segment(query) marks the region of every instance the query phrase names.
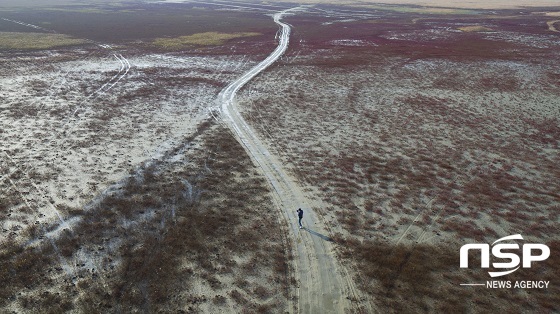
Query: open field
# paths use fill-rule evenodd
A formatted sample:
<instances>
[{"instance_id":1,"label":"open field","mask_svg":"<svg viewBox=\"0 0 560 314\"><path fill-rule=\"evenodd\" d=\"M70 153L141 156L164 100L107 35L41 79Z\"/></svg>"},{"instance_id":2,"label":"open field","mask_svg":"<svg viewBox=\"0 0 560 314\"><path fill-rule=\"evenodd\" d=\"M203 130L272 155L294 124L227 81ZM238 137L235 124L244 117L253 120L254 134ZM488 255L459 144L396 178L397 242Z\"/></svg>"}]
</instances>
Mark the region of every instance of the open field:
<instances>
[{"instance_id":1,"label":"open field","mask_svg":"<svg viewBox=\"0 0 560 314\"><path fill-rule=\"evenodd\" d=\"M229 132L214 121L211 114L218 91L235 77L253 65L261 52L249 57L236 48L236 43L213 48L204 56L192 49L176 54L163 53L150 47L151 37L143 41L129 37L128 45L110 45L112 34L100 35L105 43L91 41L72 25L80 16L61 21L54 10L38 12L13 12L1 22L3 27L20 31L1 41L8 44L10 38L35 38L34 47L19 45L0 50L0 60L3 70L0 76L0 136L2 144L0 155L0 233L0 277L5 284L0 290L2 311L31 312L178 311L201 312L283 312L292 308L293 301L290 248L264 179ZM67 38L55 30L81 39L71 47L51 48L53 38ZM162 28L154 36L188 35L192 28L180 33ZM75 13L84 17L92 12Z\"/></svg>"},{"instance_id":2,"label":"open field","mask_svg":"<svg viewBox=\"0 0 560 314\"><path fill-rule=\"evenodd\" d=\"M172 38L208 32L227 33L259 33L265 35L267 40L261 37L256 36L252 38L257 40L256 44L262 45L264 41L269 41L267 52L274 48L274 36L277 29L268 16L257 12L238 10L220 10L219 6L208 5L204 6L197 3L175 4L162 5L155 3L127 2L123 4L83 4L79 6L51 6L44 8L38 5L27 8L15 9L5 12L0 11L3 19L23 21L41 27L78 38L88 39L110 44L120 44L136 42L147 42L164 37ZM37 32L35 28L0 19L0 27L1 31L20 32Z\"/></svg>"},{"instance_id":3,"label":"open field","mask_svg":"<svg viewBox=\"0 0 560 314\"><path fill-rule=\"evenodd\" d=\"M396 15L392 18L380 18L373 26L359 21L343 21L331 24L319 18L316 22L304 15L287 19L293 25L307 23L306 29L295 29L292 50L277 67L252 82L242 94L240 106L245 109L245 116L267 140L272 151L290 167L324 216L338 244L340 257L355 268L355 278L372 297L379 308L396 312L507 311L545 312L558 310L558 287L528 292L521 290L492 290L460 287L460 283L485 282L484 272L458 270L458 253L461 245L472 242L490 243L500 237L521 233L527 241L547 243L551 249L558 247L560 210L559 159L560 118L558 50L560 39L546 30L546 17L527 16L504 20L464 16L418 20L413 16ZM540 278L554 282L559 281L558 254L553 253L545 265L516 274L513 278ZM460 32L459 28L484 24L493 31L480 33Z\"/></svg>"},{"instance_id":4,"label":"open field","mask_svg":"<svg viewBox=\"0 0 560 314\"><path fill-rule=\"evenodd\" d=\"M455 7L435 1L411 7L396 0L390 5L362 1L354 6L327 4L302 6L285 13L281 20L291 26L291 33L280 32L271 15L295 7L286 3L153 1L131 2L49 0L40 5L12 0L0 6L0 281L0 310L8 312L79 312L304 313L314 308L355 312L560 312L560 140L560 40L556 7L514 9L515 1L504 7L492 1ZM491 278L481 268L459 269L459 249L466 243L493 243L497 238L522 233L525 243L545 243L552 249L549 259L501 278L505 280L549 280L548 289L493 289L459 286L464 283L484 283ZM253 78L238 84L277 47L279 37L290 42L285 54ZM295 208L305 207L304 230L295 225ZM223 111L223 97L231 101L229 111ZM237 95L226 88L232 84L241 88ZM236 115L233 124L219 114ZM531 6L549 5L544 1L531 2Z\"/></svg>"},{"instance_id":5,"label":"open field","mask_svg":"<svg viewBox=\"0 0 560 314\"><path fill-rule=\"evenodd\" d=\"M123 60L106 56L95 48L36 53L13 59L6 53L1 57L8 70L2 77L2 187L2 250L0 260L2 281L11 283L0 288L2 308L29 311L144 311L188 309L205 312L210 308L238 312L242 309L265 312L287 308L289 249L285 243L281 226L277 221L265 183L231 135L208 119L208 105L213 104L213 94L237 72L252 63L242 59L145 55ZM134 66L125 76L123 63ZM34 62L44 60L40 67Z\"/></svg>"},{"instance_id":6,"label":"open field","mask_svg":"<svg viewBox=\"0 0 560 314\"><path fill-rule=\"evenodd\" d=\"M290 0L279 0L278 2L282 2L308 4L329 4L342 5L354 7L366 7L370 6L389 5L401 8L408 7L414 10L420 8L426 12L432 8L437 12L438 10L448 8L475 9L482 9L486 10L497 9L512 9L519 8L542 7L558 7L557 1L553 0L537 0L533 1L515 0L504 1L502 0L475 1L460 1L438 0L342 0L338 1L330 0L300 0L296 1Z\"/></svg>"},{"instance_id":7,"label":"open field","mask_svg":"<svg viewBox=\"0 0 560 314\"><path fill-rule=\"evenodd\" d=\"M244 151L224 129L204 121L194 134L185 138L182 144L157 159L140 164L119 182L83 208L57 207L69 225L57 236L53 236L48 223L41 223L14 229L7 238L0 259L2 280L11 284L0 289L2 308L29 311L77 311L86 313L108 311L175 311L204 312L213 311L240 312L244 310L263 313L287 308L289 294L288 251L274 213L265 183L248 158L238 158ZM19 219L33 219L21 213L28 210L33 217L33 202L23 195L14 195L9 200L23 203L17 214ZM24 233L32 241L23 248L16 242Z\"/></svg>"}]
</instances>

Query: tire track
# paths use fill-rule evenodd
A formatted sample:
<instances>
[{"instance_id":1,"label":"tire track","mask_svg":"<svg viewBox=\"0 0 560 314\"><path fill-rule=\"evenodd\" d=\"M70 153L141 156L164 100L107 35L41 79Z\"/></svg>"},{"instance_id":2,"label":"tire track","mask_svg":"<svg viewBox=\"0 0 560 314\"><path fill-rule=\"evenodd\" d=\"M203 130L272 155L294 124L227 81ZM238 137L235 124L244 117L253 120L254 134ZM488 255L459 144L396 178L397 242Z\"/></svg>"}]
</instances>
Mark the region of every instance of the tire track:
<instances>
[{"instance_id":1,"label":"tire track","mask_svg":"<svg viewBox=\"0 0 560 314\"><path fill-rule=\"evenodd\" d=\"M78 104L71 114L66 117L66 121L60 126L59 131L52 135L55 136L64 133L66 125L70 122L83 107L86 102L94 100L100 95L105 93L110 90L127 75L131 68L131 65L128 60L120 53L116 53L111 45L101 43L88 39L84 39L87 41L105 50L111 51L114 58L116 58L120 63L120 68L117 74L112 77L96 90L88 95L80 102ZM21 21L4 18L2 20L18 24L24 26L40 30L48 33L59 34L57 31L44 28L33 24L27 23Z\"/></svg>"},{"instance_id":2,"label":"tire track","mask_svg":"<svg viewBox=\"0 0 560 314\"><path fill-rule=\"evenodd\" d=\"M38 196L42 197L43 203L39 200L27 197L21 191L16 182L8 177L11 186L18 194L25 204L25 206L41 215L41 209L46 208L52 215L46 219L56 216L59 222L58 227L53 231L49 231L41 224L40 226L43 236L47 238L57 254L61 265L65 271L67 276L75 283L78 270L75 264L70 265L63 256L55 242L58 232L63 229L68 230L71 234L75 235L74 230L70 223L51 201L48 200L47 195L33 180L29 174L32 167L18 164L6 150L2 150L6 159L3 165L13 164L16 170L14 172L21 172L23 176L22 181L28 183L38 192ZM78 111L83 108L86 102L92 101L101 95L109 91L127 75L131 68L129 61L122 54L115 52L110 45L102 44L92 40L87 39L85 40L105 50L111 51L113 56L120 62L120 69L115 75L105 82L96 90L88 95L77 105L73 112L67 115L66 119L56 131L52 133L50 137L43 141L53 141L61 134L65 134L68 129L71 134L76 126L75 123L82 119L81 117L74 119ZM94 266L99 272L100 279L106 290L108 286L100 265L92 256L86 256L87 262ZM35 25L19 21L2 18L3 20L50 33L59 34L58 32ZM57 142L56 147L60 147L70 138L66 136ZM50 87L51 91L56 85L54 82ZM80 287L76 288L80 291L83 291ZM62 84L66 81L63 77ZM42 109L43 105L39 108ZM69 123L72 122L73 126Z\"/></svg>"},{"instance_id":3,"label":"tire track","mask_svg":"<svg viewBox=\"0 0 560 314\"><path fill-rule=\"evenodd\" d=\"M32 206L32 202L34 203L37 201L28 197L18 186L19 182L15 182L11 177L11 175L17 172L22 172L23 174L28 176L28 174L17 167L15 163L16 169L4 178L1 179L7 180L12 189L16 192L19 197L23 202L28 209L38 214L38 218L42 214L40 210L36 206ZM70 266L66 259L62 255L58 247L55 242L55 239L51 236L42 223L37 224L41 230L42 234L46 237L56 253L59 260L60 264L64 270L67 276L74 277L76 273L74 268ZM13 161L9 155L4 151L4 156L10 161L2 160L6 164ZM68 225L60 215L60 213L55 209L56 213L62 224ZM31 180L32 187L33 185L37 190L37 188ZM48 203L52 206L52 204Z\"/></svg>"},{"instance_id":4,"label":"tire track","mask_svg":"<svg viewBox=\"0 0 560 314\"><path fill-rule=\"evenodd\" d=\"M129 61L121 54L114 53L113 56L120 62L121 66L117 74L116 74L95 91L85 97L85 99L81 101L70 115L68 115L66 121L62 124L61 129L65 127L76 115L79 111L83 109L86 102L94 100L101 95L108 92L110 90L123 78L127 75L131 68ZM104 44L100 46L105 48ZM59 131L60 134L65 131ZM80 119L76 120L79 121Z\"/></svg>"},{"instance_id":5,"label":"tire track","mask_svg":"<svg viewBox=\"0 0 560 314\"><path fill-rule=\"evenodd\" d=\"M26 176L27 180L34 189L37 190L40 195L43 199L47 198L45 194L35 183L31 178L28 171L19 167L17 163L13 159L6 151L2 151L8 160L7 164L8 163L12 163L17 170L15 171L19 171ZM46 201L51 212L57 217L60 222L60 225L63 226L73 232L73 228L69 225L60 212L50 201ZM8 178L12 184L17 189L13 181L8 177Z\"/></svg>"}]
</instances>

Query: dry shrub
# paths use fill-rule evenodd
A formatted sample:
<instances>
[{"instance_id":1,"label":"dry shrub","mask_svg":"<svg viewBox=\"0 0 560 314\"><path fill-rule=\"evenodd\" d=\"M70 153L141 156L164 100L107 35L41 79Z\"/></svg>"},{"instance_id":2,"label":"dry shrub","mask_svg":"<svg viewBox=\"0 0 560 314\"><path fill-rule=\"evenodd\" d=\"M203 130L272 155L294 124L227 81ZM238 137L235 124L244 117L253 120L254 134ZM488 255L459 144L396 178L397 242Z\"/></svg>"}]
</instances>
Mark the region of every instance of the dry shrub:
<instances>
[{"instance_id":1,"label":"dry shrub","mask_svg":"<svg viewBox=\"0 0 560 314\"><path fill-rule=\"evenodd\" d=\"M560 281L560 255L553 251L560 244L557 240L547 243L551 250L551 256L545 261L537 263L531 269L521 269L504 280L543 280L550 281L549 289L532 289L528 295L524 289L487 289L482 287L476 288L460 286L459 283L485 283L492 278L483 270L471 265L480 265L480 256L471 252L470 269L459 269L459 247L423 245L395 245L378 241L360 241L338 236L337 241L343 258L353 260L362 270L356 279L363 289L374 298L382 308L392 313L411 312L488 312L499 308L504 311L553 312L560 310L560 287L552 283Z\"/></svg>"},{"instance_id":2,"label":"dry shrub","mask_svg":"<svg viewBox=\"0 0 560 314\"><path fill-rule=\"evenodd\" d=\"M54 312L59 313L74 309L84 312L165 312L188 308L195 310L200 304L214 300L217 307L226 303L225 297L214 299L210 296L194 295L186 300L176 296L189 289L194 281L202 279L219 294L224 296L230 288L223 285L222 276L247 276L246 268L234 261L240 257L249 258L252 278L258 278L261 285L270 284L265 291L251 280L242 292L264 298L268 294L288 295L290 281L287 248L282 237L283 231L278 224L266 183L255 171L253 165L242 148L225 128L208 121L199 125L196 133L185 138L185 145L194 141L201 145L201 154L187 151L190 162L186 164L162 161L140 167L85 210L61 208L66 213L81 216L79 222L52 242L46 241L36 248L24 249L16 245L4 247L0 253L0 281L7 283L0 290L0 307L14 301L29 311ZM64 283L59 283L60 295L45 295L38 298L23 298L17 301L18 292L27 289L35 293L52 282L51 269L62 271L58 263L64 261L77 261L72 274L62 274ZM244 306L258 312L259 300L254 304L249 302L241 291L230 295L238 302L235 306L240 312ZM264 307L270 311L280 310L288 303L285 299ZM184 150L180 147L167 153L170 157ZM85 292L76 295L75 284ZM51 231L57 225L45 227ZM104 261L97 261L100 255Z\"/></svg>"},{"instance_id":3,"label":"dry shrub","mask_svg":"<svg viewBox=\"0 0 560 314\"><path fill-rule=\"evenodd\" d=\"M246 305L249 301L237 290L234 290L230 291L229 295L237 304L242 305Z\"/></svg>"},{"instance_id":4,"label":"dry shrub","mask_svg":"<svg viewBox=\"0 0 560 314\"><path fill-rule=\"evenodd\" d=\"M42 249L30 248L22 248L13 243L6 243L0 254L0 282L4 283L0 288L0 306L4 305L11 300L15 300L17 293L23 289L31 289L38 286L42 283L37 276L43 268L53 266L55 255L52 247L48 246Z\"/></svg>"},{"instance_id":5,"label":"dry shrub","mask_svg":"<svg viewBox=\"0 0 560 314\"><path fill-rule=\"evenodd\" d=\"M205 151L211 152L212 158L207 161L205 166L212 170L210 175L202 168L191 169L171 168L163 172L165 165L146 167L126 181L121 194L110 196L100 203L95 216L87 219L100 222L97 233L104 230L111 230L108 217L136 220L138 216L155 208L153 222L148 222L143 231L129 230L129 242L118 250L123 262L111 293L110 304L119 304L120 309L153 310L169 308L170 296L179 290L188 289L192 276L201 276L212 287L218 291L224 286L214 274L216 270L238 272L232 258L233 254L247 255L263 250L269 235L249 224L249 213L258 209L247 207L254 203L259 209L269 204L270 199L261 197L267 190L262 186L267 183L259 177L247 177L241 181L236 180L236 173L247 173L252 165L249 159L238 157L244 155L243 148L221 129L213 128L212 133L204 134ZM259 259L252 259L254 269L270 269L277 273L283 290L287 290L287 269L278 266L280 258L285 264L287 257L284 248L274 243L275 254ZM191 307L208 300L193 296ZM246 304L243 297L233 293L234 298L241 304ZM182 268L185 262L192 263L195 271ZM212 125L204 124L198 131L199 135ZM102 295L84 301L92 305ZM163 230L159 221L169 221ZM174 208L174 215L167 209L169 205ZM251 194L246 190L247 186L252 188ZM187 187L184 178L189 178Z\"/></svg>"}]
</instances>

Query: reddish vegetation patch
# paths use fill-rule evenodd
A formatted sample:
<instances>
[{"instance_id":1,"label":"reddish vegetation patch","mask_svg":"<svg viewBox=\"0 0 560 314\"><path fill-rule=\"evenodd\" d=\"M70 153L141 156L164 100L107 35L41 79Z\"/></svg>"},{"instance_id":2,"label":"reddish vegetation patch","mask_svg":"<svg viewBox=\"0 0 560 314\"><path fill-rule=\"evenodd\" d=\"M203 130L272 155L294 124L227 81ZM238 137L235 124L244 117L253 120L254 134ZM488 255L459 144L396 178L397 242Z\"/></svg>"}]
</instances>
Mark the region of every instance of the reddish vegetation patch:
<instances>
[{"instance_id":1,"label":"reddish vegetation patch","mask_svg":"<svg viewBox=\"0 0 560 314\"><path fill-rule=\"evenodd\" d=\"M558 287L551 287L547 290L478 290L458 286L465 282L484 282L493 279L482 269L461 270L458 263L459 249L463 244L474 242L490 243L503 236L520 233L530 242L549 243L551 249L559 244L558 211L560 207L558 153L560 133L556 75L560 70L555 62L559 57L556 40L539 27L542 17L522 16L515 18L450 17L422 19L414 23L399 16L371 23L345 22L296 31L293 50L282 64L254 82L246 94L247 117L276 146L282 147L277 152L293 163L293 172L314 191L325 205L320 208L337 240L342 260L357 267L356 278L384 310L392 309L396 312L431 312L511 310L558 311ZM552 256L532 272L517 272L510 280L558 280L558 256ZM460 23L492 24L494 32L464 33L455 30ZM290 21L297 27L297 16Z\"/></svg>"},{"instance_id":2,"label":"reddish vegetation patch","mask_svg":"<svg viewBox=\"0 0 560 314\"><path fill-rule=\"evenodd\" d=\"M369 21L360 21L337 23L326 25L319 24L323 20L304 19L297 16L287 18L296 26L291 44L293 50L318 51L329 48L330 53L322 58L317 55L314 63L320 66L334 66L345 67L362 64L367 64L378 58L399 56L414 59L423 59L486 60L490 59L507 60L524 60L549 53L538 46L541 40L530 36L549 35L546 29L546 18L538 15L524 15L509 19L500 17L500 15L480 17L476 15L470 16L432 16L424 15L412 16L400 14L393 14ZM492 32L482 33L465 33L458 31L457 26L466 25L492 25ZM362 46L348 47L333 45L333 40L360 40L366 43ZM524 38L525 42L516 42L515 37ZM511 14L507 10L501 14Z\"/></svg>"}]
</instances>

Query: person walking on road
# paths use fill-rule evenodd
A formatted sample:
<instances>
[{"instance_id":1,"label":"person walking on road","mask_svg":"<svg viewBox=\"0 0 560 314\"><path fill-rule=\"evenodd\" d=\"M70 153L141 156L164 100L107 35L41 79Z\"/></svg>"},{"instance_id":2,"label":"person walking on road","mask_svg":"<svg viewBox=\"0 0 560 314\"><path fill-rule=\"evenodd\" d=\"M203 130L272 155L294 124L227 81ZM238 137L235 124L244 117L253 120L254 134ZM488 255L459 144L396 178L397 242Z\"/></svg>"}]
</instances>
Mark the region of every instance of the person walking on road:
<instances>
[{"instance_id":1,"label":"person walking on road","mask_svg":"<svg viewBox=\"0 0 560 314\"><path fill-rule=\"evenodd\" d=\"M298 216L299 220L298 218L299 228L301 229L303 228L302 223L303 214L303 210L300 208L298 208L297 212Z\"/></svg>"}]
</instances>

